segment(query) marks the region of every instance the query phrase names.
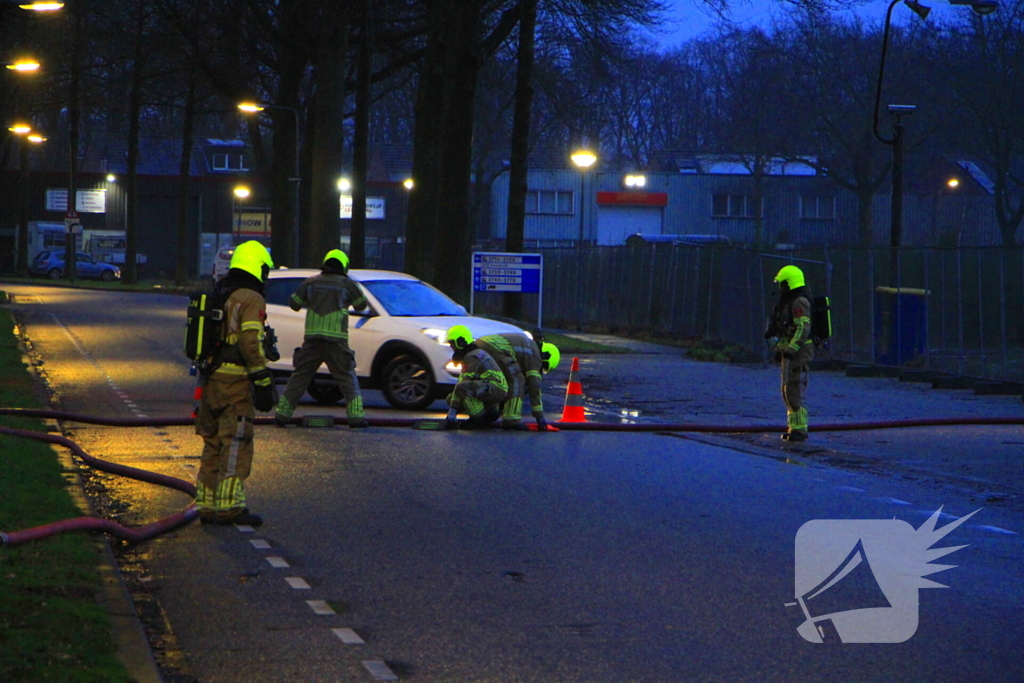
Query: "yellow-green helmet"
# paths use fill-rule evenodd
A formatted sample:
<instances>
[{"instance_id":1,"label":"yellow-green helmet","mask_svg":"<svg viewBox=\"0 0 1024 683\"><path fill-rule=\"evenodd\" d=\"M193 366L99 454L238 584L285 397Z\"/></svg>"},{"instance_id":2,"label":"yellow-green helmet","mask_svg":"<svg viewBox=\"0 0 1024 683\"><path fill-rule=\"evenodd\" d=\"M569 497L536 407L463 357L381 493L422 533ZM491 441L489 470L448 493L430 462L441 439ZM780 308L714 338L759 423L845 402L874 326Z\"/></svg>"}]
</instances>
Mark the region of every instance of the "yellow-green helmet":
<instances>
[{"instance_id":1,"label":"yellow-green helmet","mask_svg":"<svg viewBox=\"0 0 1024 683\"><path fill-rule=\"evenodd\" d=\"M264 245L257 241L251 240L238 245L235 249L230 262L229 268L234 269L236 268L251 274L261 281L265 281L270 269L274 267L270 254Z\"/></svg>"},{"instance_id":2,"label":"yellow-green helmet","mask_svg":"<svg viewBox=\"0 0 1024 683\"><path fill-rule=\"evenodd\" d=\"M464 325L455 325L448 329L446 336L446 341L456 350L463 350L474 341L471 331Z\"/></svg>"},{"instance_id":3,"label":"yellow-green helmet","mask_svg":"<svg viewBox=\"0 0 1024 683\"><path fill-rule=\"evenodd\" d=\"M774 281L778 283L785 283L787 288L790 290L805 286L805 282L804 275L801 269L793 265L787 265L782 268L775 277Z\"/></svg>"},{"instance_id":4,"label":"yellow-green helmet","mask_svg":"<svg viewBox=\"0 0 1024 683\"><path fill-rule=\"evenodd\" d=\"M558 367L560 360L560 353L558 349L555 345L548 342L543 342L540 349L541 353L542 366L543 372L550 372Z\"/></svg>"},{"instance_id":5,"label":"yellow-green helmet","mask_svg":"<svg viewBox=\"0 0 1024 683\"><path fill-rule=\"evenodd\" d=\"M326 265L329 260L333 259L338 261L342 267L342 271L347 273L349 265L349 258L346 253L339 249L333 249L326 254L323 260L323 265Z\"/></svg>"}]
</instances>

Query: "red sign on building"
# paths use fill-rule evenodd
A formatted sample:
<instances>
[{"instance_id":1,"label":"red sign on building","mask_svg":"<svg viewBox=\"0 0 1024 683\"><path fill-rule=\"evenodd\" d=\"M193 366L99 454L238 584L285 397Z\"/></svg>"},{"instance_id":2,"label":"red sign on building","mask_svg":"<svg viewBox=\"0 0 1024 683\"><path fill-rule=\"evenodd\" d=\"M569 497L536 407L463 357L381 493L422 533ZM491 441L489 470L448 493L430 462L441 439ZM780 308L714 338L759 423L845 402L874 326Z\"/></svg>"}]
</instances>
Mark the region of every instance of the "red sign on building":
<instances>
[{"instance_id":1,"label":"red sign on building","mask_svg":"<svg viewBox=\"0 0 1024 683\"><path fill-rule=\"evenodd\" d=\"M641 206L667 206L667 193L653 192L619 192L599 191L597 194L597 201L598 205L618 205Z\"/></svg>"}]
</instances>

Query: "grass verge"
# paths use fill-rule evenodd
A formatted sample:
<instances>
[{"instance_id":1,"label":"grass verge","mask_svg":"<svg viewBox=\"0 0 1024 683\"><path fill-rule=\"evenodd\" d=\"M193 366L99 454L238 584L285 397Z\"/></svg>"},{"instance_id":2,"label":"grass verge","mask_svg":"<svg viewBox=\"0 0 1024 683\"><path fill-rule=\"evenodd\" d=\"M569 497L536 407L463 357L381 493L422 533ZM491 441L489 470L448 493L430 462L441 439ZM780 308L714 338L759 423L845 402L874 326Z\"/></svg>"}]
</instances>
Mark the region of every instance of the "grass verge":
<instances>
[{"instance_id":1,"label":"grass verge","mask_svg":"<svg viewBox=\"0 0 1024 683\"><path fill-rule=\"evenodd\" d=\"M130 680L118 657L105 612L96 599L102 585L97 569L101 555L95 541L86 535L64 534L14 548L0 548L0 682L126 682ZM15 531L81 515L69 494L58 456L48 444L5 436L0 437L0 531ZM33 378L23 362L10 313L0 309L0 407L40 407L34 393ZM45 433L46 425L38 419L0 416L2 426ZM0 291L0 302L7 297Z\"/></svg>"}]
</instances>

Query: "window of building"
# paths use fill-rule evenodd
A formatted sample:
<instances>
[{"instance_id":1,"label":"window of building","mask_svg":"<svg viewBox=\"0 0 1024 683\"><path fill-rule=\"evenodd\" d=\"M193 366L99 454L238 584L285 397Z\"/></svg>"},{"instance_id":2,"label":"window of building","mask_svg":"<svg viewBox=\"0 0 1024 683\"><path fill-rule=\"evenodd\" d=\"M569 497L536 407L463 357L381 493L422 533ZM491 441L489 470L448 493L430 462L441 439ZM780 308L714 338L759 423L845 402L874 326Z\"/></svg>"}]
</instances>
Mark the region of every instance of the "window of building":
<instances>
[{"instance_id":1,"label":"window of building","mask_svg":"<svg viewBox=\"0 0 1024 683\"><path fill-rule=\"evenodd\" d=\"M757 205L753 197L749 195L733 194L714 194L712 205L712 217L754 217L758 214L757 209Z\"/></svg>"},{"instance_id":2,"label":"window of building","mask_svg":"<svg viewBox=\"0 0 1024 683\"><path fill-rule=\"evenodd\" d=\"M531 190L526 193L526 205L525 212L529 214L571 214L573 210L573 193L565 191L545 190Z\"/></svg>"},{"instance_id":3,"label":"window of building","mask_svg":"<svg viewBox=\"0 0 1024 683\"><path fill-rule=\"evenodd\" d=\"M219 152L212 154L212 169L218 171L245 171L249 169L245 166L244 154L238 153L223 153Z\"/></svg>"},{"instance_id":4,"label":"window of building","mask_svg":"<svg viewBox=\"0 0 1024 683\"><path fill-rule=\"evenodd\" d=\"M815 219L835 219L835 196L801 196L801 217Z\"/></svg>"}]
</instances>

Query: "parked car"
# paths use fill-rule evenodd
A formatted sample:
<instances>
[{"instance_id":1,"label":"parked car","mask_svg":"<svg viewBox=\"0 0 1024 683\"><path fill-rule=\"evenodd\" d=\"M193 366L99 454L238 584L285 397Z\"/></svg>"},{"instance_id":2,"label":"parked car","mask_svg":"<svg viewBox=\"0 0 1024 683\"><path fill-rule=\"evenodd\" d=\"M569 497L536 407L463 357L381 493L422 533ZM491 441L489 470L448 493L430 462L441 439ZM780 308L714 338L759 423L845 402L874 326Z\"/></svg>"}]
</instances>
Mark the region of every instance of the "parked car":
<instances>
[{"instance_id":1,"label":"parked car","mask_svg":"<svg viewBox=\"0 0 1024 683\"><path fill-rule=\"evenodd\" d=\"M445 339L447 329L456 324L466 325L476 337L497 333L523 331L506 323L468 315L467 310L432 286L408 274L376 270L351 270L349 276L358 283L369 301L369 309L362 312L349 310L349 343L356 356L356 373L363 388L380 389L392 407L408 410L420 410L450 393L457 381L462 367L453 362L451 351ZM269 323L277 333L281 359L269 365L277 377L291 374L294 349L302 345L306 310L293 311L287 303L302 281L321 272L313 269L282 269L271 271L265 287ZM341 392L323 365L308 392L319 402L334 403L342 399Z\"/></svg>"},{"instance_id":2,"label":"parked car","mask_svg":"<svg viewBox=\"0 0 1024 683\"><path fill-rule=\"evenodd\" d=\"M212 275L215 282L222 278L227 274L230 267L230 262L234 252L234 246L229 246L220 248L215 256L213 266Z\"/></svg>"},{"instance_id":3,"label":"parked car","mask_svg":"<svg viewBox=\"0 0 1024 683\"><path fill-rule=\"evenodd\" d=\"M88 254L81 252L76 252L75 276L85 279L97 279L107 282L121 279L121 272L119 268L111 264L98 261ZM65 252L58 250L48 250L38 253L30 267L29 271L31 275L58 279L64 277L65 261Z\"/></svg>"}]
</instances>

